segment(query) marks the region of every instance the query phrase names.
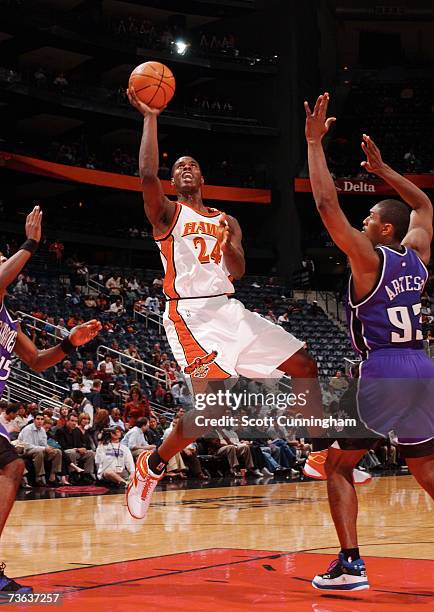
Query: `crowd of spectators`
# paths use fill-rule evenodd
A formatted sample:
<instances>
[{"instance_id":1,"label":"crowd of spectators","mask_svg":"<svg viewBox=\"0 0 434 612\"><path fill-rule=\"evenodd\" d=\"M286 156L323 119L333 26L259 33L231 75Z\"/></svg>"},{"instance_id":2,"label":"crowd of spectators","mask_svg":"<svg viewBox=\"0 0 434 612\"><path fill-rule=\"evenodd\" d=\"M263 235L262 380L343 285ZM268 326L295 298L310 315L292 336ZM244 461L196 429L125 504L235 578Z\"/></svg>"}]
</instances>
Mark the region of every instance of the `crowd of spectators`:
<instances>
[{"instance_id":1,"label":"crowd of spectators","mask_svg":"<svg viewBox=\"0 0 434 612\"><path fill-rule=\"evenodd\" d=\"M97 142L90 143L87 138L83 137L74 141L62 142L53 139L47 147L42 143L21 143L17 151L24 154L38 156L57 163L82 167L88 169L109 171L132 176L139 176L138 156L122 147L116 147L112 149ZM208 154L201 167L207 184L213 184L227 186L252 187L269 187L271 183L270 169L267 163L259 158L253 159L246 156L223 156L216 152L212 155ZM176 152L169 155L168 151L163 151L160 162L159 175L160 179L171 180L171 166L176 158ZM222 101L216 100L217 105L221 107L221 113L225 114L223 107L226 103Z\"/></svg>"},{"instance_id":2,"label":"crowd of spectators","mask_svg":"<svg viewBox=\"0 0 434 612\"><path fill-rule=\"evenodd\" d=\"M384 159L400 172L409 173L434 173L434 151L432 139L426 137L427 133L432 133L434 122L433 86L430 78L410 78L406 81L382 81L369 75L357 82L350 83L350 90L339 121L327 149L328 161L334 176L340 178L355 178L363 181L370 176L360 167L360 134L367 131L380 146Z\"/></svg>"}]
</instances>

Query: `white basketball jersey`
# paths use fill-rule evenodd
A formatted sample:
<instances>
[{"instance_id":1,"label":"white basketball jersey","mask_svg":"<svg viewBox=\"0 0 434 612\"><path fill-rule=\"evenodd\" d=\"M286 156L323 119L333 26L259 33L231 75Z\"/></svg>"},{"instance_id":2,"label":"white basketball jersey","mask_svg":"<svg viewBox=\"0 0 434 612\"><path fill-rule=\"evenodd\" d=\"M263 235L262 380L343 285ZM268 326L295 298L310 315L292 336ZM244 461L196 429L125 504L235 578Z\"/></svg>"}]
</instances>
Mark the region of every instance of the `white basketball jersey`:
<instances>
[{"instance_id":1,"label":"white basketball jersey","mask_svg":"<svg viewBox=\"0 0 434 612\"><path fill-rule=\"evenodd\" d=\"M222 212L215 209L209 208L207 213L196 211L186 204L177 202L174 216L171 226L164 235L154 237L160 250L165 274L163 290L168 299L209 297L235 293L231 278L225 264L217 238L217 230Z\"/></svg>"}]
</instances>

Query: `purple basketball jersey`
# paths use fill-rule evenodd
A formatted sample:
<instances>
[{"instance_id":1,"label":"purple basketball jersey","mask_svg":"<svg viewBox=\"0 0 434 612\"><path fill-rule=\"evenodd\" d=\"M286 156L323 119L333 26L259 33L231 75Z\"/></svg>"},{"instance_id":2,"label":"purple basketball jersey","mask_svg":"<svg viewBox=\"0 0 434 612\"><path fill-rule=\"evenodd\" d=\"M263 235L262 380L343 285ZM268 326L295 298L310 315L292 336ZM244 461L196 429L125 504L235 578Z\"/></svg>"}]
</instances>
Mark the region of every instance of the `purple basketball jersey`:
<instances>
[{"instance_id":1,"label":"purple basketball jersey","mask_svg":"<svg viewBox=\"0 0 434 612\"><path fill-rule=\"evenodd\" d=\"M414 250L404 247L402 253L384 245L376 248L382 261L380 277L376 285L367 297L359 302L355 302L352 297L350 276L347 309L347 315L353 346L365 359L370 351L389 348L423 349L423 339L421 325L421 298L428 276L427 269Z\"/></svg>"},{"instance_id":2,"label":"purple basketball jersey","mask_svg":"<svg viewBox=\"0 0 434 612\"><path fill-rule=\"evenodd\" d=\"M16 343L18 322L12 319L3 302L0 309L0 398L3 393L8 377L9 379L10 371L11 357Z\"/></svg>"}]
</instances>

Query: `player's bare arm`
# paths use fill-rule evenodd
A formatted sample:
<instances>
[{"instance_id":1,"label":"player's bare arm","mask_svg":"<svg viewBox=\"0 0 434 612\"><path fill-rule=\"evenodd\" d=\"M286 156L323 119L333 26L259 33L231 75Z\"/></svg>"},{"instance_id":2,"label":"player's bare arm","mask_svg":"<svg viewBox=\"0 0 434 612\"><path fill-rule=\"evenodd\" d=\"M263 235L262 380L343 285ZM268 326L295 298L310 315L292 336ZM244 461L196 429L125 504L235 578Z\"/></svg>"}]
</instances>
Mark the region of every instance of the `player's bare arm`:
<instances>
[{"instance_id":1,"label":"player's bare arm","mask_svg":"<svg viewBox=\"0 0 434 612\"><path fill-rule=\"evenodd\" d=\"M430 247L433 235L433 206L427 195L413 183L395 171L383 161L380 150L370 136L363 134L362 148L368 159L360 164L369 172L375 174L381 178L397 191L400 196L412 209L408 233L403 240L402 244L415 250L424 262L428 265L430 258Z\"/></svg>"},{"instance_id":2,"label":"player's bare arm","mask_svg":"<svg viewBox=\"0 0 434 612\"><path fill-rule=\"evenodd\" d=\"M73 328L69 336L56 346L43 350L38 350L34 343L19 329L14 351L23 362L35 372L41 372L55 365L64 359L69 351L67 347L71 344L71 349L84 345L96 337L101 329L101 323L96 320L91 320Z\"/></svg>"},{"instance_id":3,"label":"player's bare arm","mask_svg":"<svg viewBox=\"0 0 434 612\"><path fill-rule=\"evenodd\" d=\"M242 233L241 228L238 222L235 218L228 215L222 215L217 232L217 235L221 250L224 255L224 260L229 272L234 279L239 279L245 274L245 264L244 251L242 245Z\"/></svg>"},{"instance_id":4,"label":"player's bare arm","mask_svg":"<svg viewBox=\"0 0 434 612\"><path fill-rule=\"evenodd\" d=\"M138 110L143 116L143 132L139 155L139 172L144 202L145 213L156 234L164 233L170 226L175 210L175 204L165 196L161 183L158 177L159 157L157 130L157 117L163 109L153 109L138 99L133 87L127 90L128 98L132 106Z\"/></svg>"},{"instance_id":5,"label":"player's bare arm","mask_svg":"<svg viewBox=\"0 0 434 612\"><path fill-rule=\"evenodd\" d=\"M308 160L311 185L317 209L326 228L335 243L349 258L353 274L355 299L359 299L371 291L377 279L380 263L380 259L371 242L362 232L351 226L340 207L335 186L326 161L322 141L336 119L332 117L327 118L327 111L329 100L329 94L325 93L319 96L312 112L307 101L304 103L306 114L305 134L308 146Z\"/></svg>"},{"instance_id":6,"label":"player's bare arm","mask_svg":"<svg viewBox=\"0 0 434 612\"><path fill-rule=\"evenodd\" d=\"M0 266L0 295L3 295L7 287L15 280L30 258L40 242L41 236L42 210L36 205L26 219L25 230L27 240L20 249Z\"/></svg>"}]
</instances>

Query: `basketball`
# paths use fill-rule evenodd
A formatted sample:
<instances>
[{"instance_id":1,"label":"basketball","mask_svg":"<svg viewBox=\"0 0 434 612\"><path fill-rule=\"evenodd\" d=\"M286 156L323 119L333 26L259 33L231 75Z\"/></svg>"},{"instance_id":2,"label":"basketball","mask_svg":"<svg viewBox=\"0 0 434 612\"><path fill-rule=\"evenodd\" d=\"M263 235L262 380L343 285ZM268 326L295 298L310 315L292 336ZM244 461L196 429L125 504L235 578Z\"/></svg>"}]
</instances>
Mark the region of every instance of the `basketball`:
<instances>
[{"instance_id":1,"label":"basketball","mask_svg":"<svg viewBox=\"0 0 434 612\"><path fill-rule=\"evenodd\" d=\"M169 68L163 64L155 61L148 61L137 66L132 72L129 79L129 88L134 87L136 94L140 100L152 108L159 109L167 105L174 95L176 86L173 74Z\"/></svg>"}]
</instances>

